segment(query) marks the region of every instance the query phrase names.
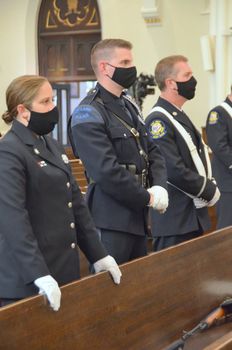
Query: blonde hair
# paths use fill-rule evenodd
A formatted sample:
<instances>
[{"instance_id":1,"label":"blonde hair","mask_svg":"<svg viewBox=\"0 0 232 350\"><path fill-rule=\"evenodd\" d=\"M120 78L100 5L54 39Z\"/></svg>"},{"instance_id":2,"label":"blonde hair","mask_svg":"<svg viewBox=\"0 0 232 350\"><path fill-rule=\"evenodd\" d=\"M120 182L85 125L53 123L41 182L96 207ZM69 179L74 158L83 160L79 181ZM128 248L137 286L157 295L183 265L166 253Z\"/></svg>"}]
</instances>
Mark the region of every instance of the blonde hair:
<instances>
[{"instance_id":1,"label":"blonde hair","mask_svg":"<svg viewBox=\"0 0 232 350\"><path fill-rule=\"evenodd\" d=\"M112 57L114 53L114 49L119 48L125 48L131 50L133 46L130 42L123 39L104 39L95 44L91 51L91 65L96 75L97 71L97 65L99 61L103 59L106 60L112 58Z\"/></svg>"},{"instance_id":2,"label":"blonde hair","mask_svg":"<svg viewBox=\"0 0 232 350\"><path fill-rule=\"evenodd\" d=\"M2 119L8 124L12 122L17 115L17 105L22 104L27 108L31 108L32 103L40 88L44 83L48 81L46 77L35 75L25 75L16 78L11 82L6 91L6 99L7 111L2 115Z\"/></svg>"},{"instance_id":3,"label":"blonde hair","mask_svg":"<svg viewBox=\"0 0 232 350\"><path fill-rule=\"evenodd\" d=\"M164 58L157 63L155 70L155 80L158 86L161 91L165 89L165 81L167 78L174 77L177 73L177 71L175 67L175 64L179 62L188 62L188 60L185 56L179 55L173 55Z\"/></svg>"}]
</instances>

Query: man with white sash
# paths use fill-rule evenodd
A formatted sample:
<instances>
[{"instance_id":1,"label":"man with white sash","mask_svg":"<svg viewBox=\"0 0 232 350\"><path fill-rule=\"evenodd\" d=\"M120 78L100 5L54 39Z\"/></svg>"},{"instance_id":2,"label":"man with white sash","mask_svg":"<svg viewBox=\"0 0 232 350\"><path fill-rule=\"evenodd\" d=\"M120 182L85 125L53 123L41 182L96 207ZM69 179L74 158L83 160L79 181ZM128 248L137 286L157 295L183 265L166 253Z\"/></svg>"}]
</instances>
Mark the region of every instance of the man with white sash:
<instances>
[{"instance_id":1,"label":"man with white sash","mask_svg":"<svg viewBox=\"0 0 232 350\"><path fill-rule=\"evenodd\" d=\"M215 204L220 197L220 193L215 182L212 178L211 168L207 150L199 133L187 115L183 112L182 107L184 103L194 97L197 82L193 75L192 71L187 59L183 56L170 56L161 60L157 65L155 71L155 80L161 92L159 99L146 119L146 125L153 142L159 146L166 160L168 175L169 206L166 212L162 215L151 211L151 222L152 234L154 238L154 250L157 251L202 235L202 233L210 228L210 222L207 207Z\"/></svg>"},{"instance_id":2,"label":"man with white sash","mask_svg":"<svg viewBox=\"0 0 232 350\"><path fill-rule=\"evenodd\" d=\"M208 115L206 129L208 141L209 145L213 152L212 161L213 174L216 180L221 193L221 197L217 204L217 228L221 228L232 225L232 211L231 207L232 199L232 85L231 87L231 92L222 103L211 110Z\"/></svg>"}]
</instances>

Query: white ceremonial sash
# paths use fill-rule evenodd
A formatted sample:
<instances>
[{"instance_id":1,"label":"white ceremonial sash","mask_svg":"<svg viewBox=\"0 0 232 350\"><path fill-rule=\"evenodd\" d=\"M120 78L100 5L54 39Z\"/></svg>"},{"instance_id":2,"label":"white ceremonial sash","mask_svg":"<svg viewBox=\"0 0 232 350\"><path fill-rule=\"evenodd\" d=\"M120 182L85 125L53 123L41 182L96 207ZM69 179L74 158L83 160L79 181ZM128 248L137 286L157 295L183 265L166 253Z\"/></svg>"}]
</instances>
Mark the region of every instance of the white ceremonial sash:
<instances>
[{"instance_id":1,"label":"white ceremonial sash","mask_svg":"<svg viewBox=\"0 0 232 350\"><path fill-rule=\"evenodd\" d=\"M226 111L230 116L231 118L232 116L232 108L228 103L224 102L223 102L219 105L222 107L224 107L222 108L226 110Z\"/></svg>"},{"instance_id":2,"label":"white ceremonial sash","mask_svg":"<svg viewBox=\"0 0 232 350\"><path fill-rule=\"evenodd\" d=\"M199 174L200 175L204 177L204 181L202 186L199 192L196 196L194 196L185 192L178 188L181 191L185 193L190 197L192 198L199 197L200 195L203 191L205 187L207 178L211 179L212 177L212 172L211 165L209 157L207 145L204 142L202 138L201 139L204 148L204 152L206 160L208 173L208 177L206 174L205 168L203 163L198 153L198 151L190 135L180 123L167 111L163 108L158 106L155 106L151 111L149 115L154 112L160 112L164 114L172 123L181 135L186 143L187 146L190 152L192 159ZM176 186L171 184L172 186L177 188Z\"/></svg>"}]
</instances>

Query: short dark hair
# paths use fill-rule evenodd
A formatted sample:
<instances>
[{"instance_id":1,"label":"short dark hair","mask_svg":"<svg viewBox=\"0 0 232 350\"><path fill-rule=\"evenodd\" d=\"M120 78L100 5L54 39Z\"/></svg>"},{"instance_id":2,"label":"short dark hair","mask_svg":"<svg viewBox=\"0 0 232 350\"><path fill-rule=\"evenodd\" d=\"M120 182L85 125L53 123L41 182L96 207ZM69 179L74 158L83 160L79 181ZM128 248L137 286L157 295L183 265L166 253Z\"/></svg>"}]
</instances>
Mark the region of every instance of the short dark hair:
<instances>
[{"instance_id":1,"label":"short dark hair","mask_svg":"<svg viewBox=\"0 0 232 350\"><path fill-rule=\"evenodd\" d=\"M164 90L165 86L165 80L170 77L174 77L175 76L177 72L175 68L175 64L178 62L188 62L188 60L185 56L179 55L173 55L164 58L159 61L156 66L155 71L155 80L158 86L161 91Z\"/></svg>"},{"instance_id":2,"label":"short dark hair","mask_svg":"<svg viewBox=\"0 0 232 350\"><path fill-rule=\"evenodd\" d=\"M129 41L122 39L105 39L100 41L95 44L91 51L91 64L94 71L96 74L97 67L97 63L102 59L109 59L112 57L113 51L116 48L125 48L131 50L133 46L132 45Z\"/></svg>"}]
</instances>

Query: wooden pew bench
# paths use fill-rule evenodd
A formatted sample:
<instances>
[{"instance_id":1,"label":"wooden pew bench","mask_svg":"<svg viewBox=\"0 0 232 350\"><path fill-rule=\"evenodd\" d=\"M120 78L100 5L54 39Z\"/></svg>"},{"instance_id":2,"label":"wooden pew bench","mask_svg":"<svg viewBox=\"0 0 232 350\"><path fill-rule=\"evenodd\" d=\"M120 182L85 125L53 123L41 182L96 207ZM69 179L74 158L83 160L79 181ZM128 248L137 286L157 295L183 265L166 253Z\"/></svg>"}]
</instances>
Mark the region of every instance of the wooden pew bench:
<instances>
[{"instance_id":1,"label":"wooden pew bench","mask_svg":"<svg viewBox=\"0 0 232 350\"><path fill-rule=\"evenodd\" d=\"M0 350L59 350L164 350L171 343L181 337L183 330L190 330L213 309L217 307L227 297L232 297L232 227L230 227L165 250L120 266L123 274L121 284L118 286L113 283L108 273L104 272L95 276L89 277L62 287L62 304L59 312L53 312L45 303L44 297L37 296L0 309L0 328L1 332L0 345ZM232 324L228 323L223 326L215 327L191 338L187 341L184 350L214 350L229 349L225 344L231 341ZM217 347L219 341L221 347Z\"/></svg>"}]
</instances>

